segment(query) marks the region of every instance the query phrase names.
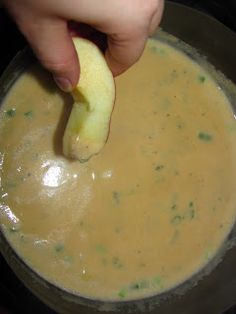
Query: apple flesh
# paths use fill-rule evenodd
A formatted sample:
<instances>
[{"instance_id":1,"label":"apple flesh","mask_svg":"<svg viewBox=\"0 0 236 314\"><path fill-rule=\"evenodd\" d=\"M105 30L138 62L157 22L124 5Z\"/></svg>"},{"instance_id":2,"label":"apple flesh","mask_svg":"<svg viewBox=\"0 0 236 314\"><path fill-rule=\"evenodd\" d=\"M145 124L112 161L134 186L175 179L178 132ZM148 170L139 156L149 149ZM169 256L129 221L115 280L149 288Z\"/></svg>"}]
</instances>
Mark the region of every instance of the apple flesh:
<instances>
[{"instance_id":1,"label":"apple flesh","mask_svg":"<svg viewBox=\"0 0 236 314\"><path fill-rule=\"evenodd\" d=\"M87 160L94 155L100 152L107 140L109 131L110 121L115 99L115 85L113 76L102 53L97 46L88 40L81 38L72 38L79 57L80 67L80 76L79 83L72 92L74 102L64 134L63 139L63 152L66 157L78 160L82 162Z\"/></svg>"}]
</instances>

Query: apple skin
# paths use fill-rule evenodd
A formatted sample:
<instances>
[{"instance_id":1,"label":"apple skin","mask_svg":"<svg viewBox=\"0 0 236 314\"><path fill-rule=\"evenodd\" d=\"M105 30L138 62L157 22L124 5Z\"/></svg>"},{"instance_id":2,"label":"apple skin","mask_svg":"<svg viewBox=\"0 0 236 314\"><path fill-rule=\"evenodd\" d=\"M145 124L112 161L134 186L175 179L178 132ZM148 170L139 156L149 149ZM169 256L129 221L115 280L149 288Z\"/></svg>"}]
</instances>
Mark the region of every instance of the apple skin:
<instances>
[{"instance_id":1,"label":"apple skin","mask_svg":"<svg viewBox=\"0 0 236 314\"><path fill-rule=\"evenodd\" d=\"M79 82L72 92L74 102L64 134L63 139L63 154L70 159L76 159L82 162L89 160L94 155L98 154L106 143L108 137L111 117L115 100L115 85L114 78L107 64L104 56L97 46L88 40L83 38L73 38L74 45L79 56L80 66L80 77Z\"/></svg>"}]
</instances>

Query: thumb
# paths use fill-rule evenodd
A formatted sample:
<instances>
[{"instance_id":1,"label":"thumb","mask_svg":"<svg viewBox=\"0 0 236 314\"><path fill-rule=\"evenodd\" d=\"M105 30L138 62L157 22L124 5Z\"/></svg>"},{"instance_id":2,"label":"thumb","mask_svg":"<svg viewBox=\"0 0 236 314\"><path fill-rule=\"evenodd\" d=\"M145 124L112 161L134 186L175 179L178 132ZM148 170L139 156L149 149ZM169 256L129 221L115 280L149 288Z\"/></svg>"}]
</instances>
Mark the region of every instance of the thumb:
<instances>
[{"instance_id":1,"label":"thumb","mask_svg":"<svg viewBox=\"0 0 236 314\"><path fill-rule=\"evenodd\" d=\"M77 54L75 50L73 42L68 29L67 24L64 20L56 19L47 19L45 20L41 20L37 23L32 23L31 27L27 27L27 29L22 28L22 32L23 32L42 65L52 73L55 81L62 90L68 92L72 90L78 82L80 69L79 66L79 62Z\"/></svg>"}]
</instances>

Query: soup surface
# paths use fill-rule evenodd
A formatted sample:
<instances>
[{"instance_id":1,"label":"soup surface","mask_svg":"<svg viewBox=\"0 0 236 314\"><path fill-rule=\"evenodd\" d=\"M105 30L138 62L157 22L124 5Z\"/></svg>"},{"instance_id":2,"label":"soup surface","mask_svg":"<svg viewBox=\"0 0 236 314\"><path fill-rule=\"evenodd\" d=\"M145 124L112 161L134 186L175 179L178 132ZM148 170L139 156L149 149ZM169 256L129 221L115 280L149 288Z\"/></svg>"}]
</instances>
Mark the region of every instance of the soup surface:
<instances>
[{"instance_id":1,"label":"soup surface","mask_svg":"<svg viewBox=\"0 0 236 314\"><path fill-rule=\"evenodd\" d=\"M70 291L91 297L109 300L133 299L162 292L184 281L204 266L220 248L235 221L236 209L236 123L229 102L219 87L202 68L176 49L162 42L150 41L141 60L125 74L116 79L117 97L112 119L109 139L101 153L85 163L70 161L62 156L62 137L72 102L71 97L60 93L47 73L37 66L31 68L18 80L9 93L1 110L0 137L1 204L0 209L1 227L10 243L27 264L48 280Z\"/></svg>"}]
</instances>

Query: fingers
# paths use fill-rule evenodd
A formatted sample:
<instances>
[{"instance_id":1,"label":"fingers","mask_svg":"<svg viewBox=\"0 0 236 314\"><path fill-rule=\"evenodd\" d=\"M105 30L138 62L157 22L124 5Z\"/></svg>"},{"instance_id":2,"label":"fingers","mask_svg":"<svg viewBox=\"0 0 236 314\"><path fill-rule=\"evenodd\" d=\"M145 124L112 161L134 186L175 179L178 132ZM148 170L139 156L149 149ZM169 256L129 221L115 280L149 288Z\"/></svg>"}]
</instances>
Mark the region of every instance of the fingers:
<instances>
[{"instance_id":1,"label":"fingers","mask_svg":"<svg viewBox=\"0 0 236 314\"><path fill-rule=\"evenodd\" d=\"M72 0L70 7L65 5L67 0L61 0L64 4L64 10L65 14L69 15L71 20L73 20L88 24L107 35L107 41L108 47L105 54L107 62L114 75L118 75L125 71L139 59L144 49L147 38L156 28L160 21L163 9L164 0L103 0L101 5L101 0Z\"/></svg>"},{"instance_id":2,"label":"fingers","mask_svg":"<svg viewBox=\"0 0 236 314\"><path fill-rule=\"evenodd\" d=\"M27 28L21 27L23 32L33 49L37 57L44 67L51 72L58 86L63 90L67 92L72 90L78 82L79 76L79 64L77 54L67 27L67 23L63 20L55 19L48 20L46 19L27 23Z\"/></svg>"},{"instance_id":3,"label":"fingers","mask_svg":"<svg viewBox=\"0 0 236 314\"><path fill-rule=\"evenodd\" d=\"M38 1L26 0L3 0L32 47L36 55L45 68L52 72L54 78L58 85L65 91L69 91L77 84L79 77L79 64L77 55L67 26L67 22L72 20L78 22L81 30L82 23L86 24L84 30L89 32L89 38L91 35L91 29L88 25L107 35L107 47L105 55L109 66L115 76L120 74L126 70L138 60L142 53L148 36L155 30L160 21L163 9L164 0L103 0L102 5L100 0L42 0ZM96 43L102 48L106 48L104 37L98 37L98 32L92 32Z\"/></svg>"},{"instance_id":4,"label":"fingers","mask_svg":"<svg viewBox=\"0 0 236 314\"><path fill-rule=\"evenodd\" d=\"M127 2L126 7L127 14L123 14L119 24L115 26L114 32L110 32L108 27L106 31L108 35L108 48L106 52L106 59L109 66L112 71L114 76L117 76L125 71L139 59L143 51L148 38L156 29L160 22L162 16L164 5L164 0L153 0L148 2L136 1L136 12L132 13L134 9L134 2L129 1L130 9Z\"/></svg>"},{"instance_id":5,"label":"fingers","mask_svg":"<svg viewBox=\"0 0 236 314\"><path fill-rule=\"evenodd\" d=\"M152 16L149 28L149 35L152 35L155 31L156 30L158 25L159 25L163 14L164 6L164 0L159 0L158 3L158 9L156 10L155 11L153 15Z\"/></svg>"},{"instance_id":6,"label":"fingers","mask_svg":"<svg viewBox=\"0 0 236 314\"><path fill-rule=\"evenodd\" d=\"M132 65L137 62L143 51L145 46L146 38L145 34L139 35L134 35L133 33L129 36L131 37L123 38L119 36L114 36L110 35L108 38L108 47L105 54L106 60L114 76L119 75L128 69Z\"/></svg>"}]
</instances>

